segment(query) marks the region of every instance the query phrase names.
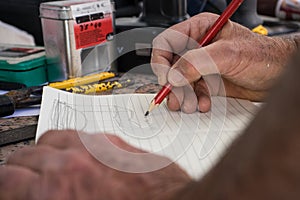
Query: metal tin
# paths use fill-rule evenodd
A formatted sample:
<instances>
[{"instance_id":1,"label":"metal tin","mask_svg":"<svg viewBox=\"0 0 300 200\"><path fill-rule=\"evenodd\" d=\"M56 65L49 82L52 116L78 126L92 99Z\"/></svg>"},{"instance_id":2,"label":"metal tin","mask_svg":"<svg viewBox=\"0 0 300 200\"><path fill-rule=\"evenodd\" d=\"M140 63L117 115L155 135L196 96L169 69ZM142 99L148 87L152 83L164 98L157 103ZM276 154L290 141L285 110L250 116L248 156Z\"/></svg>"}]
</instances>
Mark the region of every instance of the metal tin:
<instances>
[{"instance_id":1,"label":"metal tin","mask_svg":"<svg viewBox=\"0 0 300 200\"><path fill-rule=\"evenodd\" d=\"M48 61L49 80L56 81L88 74L96 72L109 70L111 66L109 58L112 47L113 25L113 7L110 0L74 0L72 1L58 1L42 3L40 6L40 15L42 24L44 41L46 52L47 61Z\"/></svg>"}]
</instances>

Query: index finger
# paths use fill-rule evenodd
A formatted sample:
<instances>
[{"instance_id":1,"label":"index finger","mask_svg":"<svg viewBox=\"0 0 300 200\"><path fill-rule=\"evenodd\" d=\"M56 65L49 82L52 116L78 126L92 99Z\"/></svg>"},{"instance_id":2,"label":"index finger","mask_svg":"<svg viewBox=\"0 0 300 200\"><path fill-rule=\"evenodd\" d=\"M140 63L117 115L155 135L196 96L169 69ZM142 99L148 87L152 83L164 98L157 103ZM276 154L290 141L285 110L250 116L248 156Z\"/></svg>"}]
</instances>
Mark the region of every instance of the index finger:
<instances>
[{"instance_id":1,"label":"index finger","mask_svg":"<svg viewBox=\"0 0 300 200\"><path fill-rule=\"evenodd\" d=\"M58 149L81 148L83 148L83 146L79 136L79 132L75 130L51 130L49 131L48 131L44 134L41 137L37 142L37 145L47 145L52 146Z\"/></svg>"},{"instance_id":2,"label":"index finger","mask_svg":"<svg viewBox=\"0 0 300 200\"><path fill-rule=\"evenodd\" d=\"M213 14L203 13L181 23L175 25L167 29L156 37L153 41L153 47L151 60L151 64L154 74L158 76L158 80L161 85L165 84L167 82L166 78L169 68L173 65L174 61L174 56L178 55L180 56L184 54L188 50L198 48L199 46L198 42L210 26L216 20L218 16Z\"/></svg>"},{"instance_id":3,"label":"index finger","mask_svg":"<svg viewBox=\"0 0 300 200\"><path fill-rule=\"evenodd\" d=\"M183 34L180 32L171 28L166 30L158 36L153 40L153 45L151 61L151 66L154 73L158 78L158 82L162 85L166 84L167 80L166 81L166 76L170 68L180 56L184 54L187 50L189 46L193 46L187 44L192 44L191 40L187 35ZM194 41L194 45L195 49L198 45L196 41Z\"/></svg>"}]
</instances>

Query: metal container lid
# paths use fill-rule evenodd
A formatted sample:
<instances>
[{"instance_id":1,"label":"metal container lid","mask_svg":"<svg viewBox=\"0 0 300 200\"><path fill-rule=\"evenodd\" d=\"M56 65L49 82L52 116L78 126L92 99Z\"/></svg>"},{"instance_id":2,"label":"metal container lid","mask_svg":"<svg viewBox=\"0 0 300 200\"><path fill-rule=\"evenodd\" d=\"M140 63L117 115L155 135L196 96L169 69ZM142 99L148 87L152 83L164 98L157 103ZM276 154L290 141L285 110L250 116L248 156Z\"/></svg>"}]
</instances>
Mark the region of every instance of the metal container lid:
<instances>
[{"instance_id":1,"label":"metal container lid","mask_svg":"<svg viewBox=\"0 0 300 200\"><path fill-rule=\"evenodd\" d=\"M55 19L64 20L70 20L74 19L71 6L77 5L80 4L85 4L93 2L97 2L97 0L73 0L71 1L59 1L45 2L40 4L40 17L43 18Z\"/></svg>"}]
</instances>

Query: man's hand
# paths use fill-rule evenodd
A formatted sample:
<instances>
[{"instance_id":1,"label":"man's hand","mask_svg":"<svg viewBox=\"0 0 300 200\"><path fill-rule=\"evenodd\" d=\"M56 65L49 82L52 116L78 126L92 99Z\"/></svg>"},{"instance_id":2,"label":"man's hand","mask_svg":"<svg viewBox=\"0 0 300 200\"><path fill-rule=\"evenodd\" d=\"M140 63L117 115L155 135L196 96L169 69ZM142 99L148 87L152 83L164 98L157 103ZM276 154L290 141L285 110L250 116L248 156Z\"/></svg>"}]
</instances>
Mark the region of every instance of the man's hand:
<instances>
[{"instance_id":1,"label":"man's hand","mask_svg":"<svg viewBox=\"0 0 300 200\"><path fill-rule=\"evenodd\" d=\"M191 113L198 109L203 112L209 111L211 105L210 98L211 95L224 95L258 101L263 99L266 93L277 78L290 56L296 49L296 44L293 40L286 38L264 36L252 32L248 29L236 23L229 21L216 36L209 45L199 48L198 42L217 19L218 15L206 13L202 13L191 18L168 29L159 35L153 42L153 50L151 63L153 71L158 77L159 82L162 86L167 82L171 83L175 87L168 99L168 105L171 110L177 110L181 108L184 112ZM224 91L221 90L224 83ZM192 88L186 87L191 84Z\"/></svg>"},{"instance_id":2,"label":"man's hand","mask_svg":"<svg viewBox=\"0 0 300 200\"><path fill-rule=\"evenodd\" d=\"M89 150L94 150L105 151L105 155L112 160L119 157L112 149L106 146L108 141L114 146L131 153L146 153L127 144L118 137L104 134L90 135L73 131L50 131L41 137L36 147L25 148L15 153L10 157L6 166L0 168L0 199L28 199L32 200L53 199L61 199L65 200L70 199L108 199L112 200L117 199L167 199L190 181L189 176L174 163L162 169L146 173L127 173L110 168L94 158L87 150L82 143L93 146ZM145 159L141 158L140 162L144 165L153 165L155 161L165 161L166 158L158 156L152 155L152 159ZM120 165L127 169L132 165L139 165L136 161L125 158L116 160Z\"/></svg>"}]
</instances>

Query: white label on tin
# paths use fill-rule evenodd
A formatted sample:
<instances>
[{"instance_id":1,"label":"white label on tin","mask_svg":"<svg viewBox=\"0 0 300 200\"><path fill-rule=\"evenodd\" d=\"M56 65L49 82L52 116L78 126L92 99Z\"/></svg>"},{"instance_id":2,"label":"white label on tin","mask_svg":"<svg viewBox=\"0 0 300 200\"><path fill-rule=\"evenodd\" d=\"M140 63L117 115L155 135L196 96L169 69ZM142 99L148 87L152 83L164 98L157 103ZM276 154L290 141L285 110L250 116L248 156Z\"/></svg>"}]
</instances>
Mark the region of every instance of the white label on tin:
<instances>
[{"instance_id":1,"label":"white label on tin","mask_svg":"<svg viewBox=\"0 0 300 200\"><path fill-rule=\"evenodd\" d=\"M98 13L102 12L103 14L107 14L112 13L112 9L111 5L110 0L102 0L100 1L92 2L80 4L73 5L69 6L71 7L73 17L77 17L80 16L89 15L94 13Z\"/></svg>"}]
</instances>

